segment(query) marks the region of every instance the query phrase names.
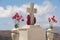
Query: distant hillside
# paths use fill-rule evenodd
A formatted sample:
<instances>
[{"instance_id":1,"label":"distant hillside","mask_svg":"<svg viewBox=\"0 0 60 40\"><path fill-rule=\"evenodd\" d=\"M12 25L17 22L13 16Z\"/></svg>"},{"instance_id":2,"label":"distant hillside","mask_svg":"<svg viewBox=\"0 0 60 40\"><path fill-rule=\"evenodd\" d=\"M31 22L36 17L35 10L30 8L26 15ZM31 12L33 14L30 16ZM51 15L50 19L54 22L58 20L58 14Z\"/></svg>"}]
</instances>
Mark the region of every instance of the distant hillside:
<instances>
[{"instance_id":1,"label":"distant hillside","mask_svg":"<svg viewBox=\"0 0 60 40\"><path fill-rule=\"evenodd\" d=\"M11 31L9 30L0 30L0 40L11 40Z\"/></svg>"},{"instance_id":2,"label":"distant hillside","mask_svg":"<svg viewBox=\"0 0 60 40\"><path fill-rule=\"evenodd\" d=\"M0 30L0 40L12 40L11 37L11 31L9 30ZM55 32L54 36L54 40L60 40L60 27L56 27L58 26L54 27L54 34Z\"/></svg>"},{"instance_id":3,"label":"distant hillside","mask_svg":"<svg viewBox=\"0 0 60 40\"><path fill-rule=\"evenodd\" d=\"M54 28L54 32L59 33L60 35L60 27L59 26L55 26Z\"/></svg>"}]
</instances>

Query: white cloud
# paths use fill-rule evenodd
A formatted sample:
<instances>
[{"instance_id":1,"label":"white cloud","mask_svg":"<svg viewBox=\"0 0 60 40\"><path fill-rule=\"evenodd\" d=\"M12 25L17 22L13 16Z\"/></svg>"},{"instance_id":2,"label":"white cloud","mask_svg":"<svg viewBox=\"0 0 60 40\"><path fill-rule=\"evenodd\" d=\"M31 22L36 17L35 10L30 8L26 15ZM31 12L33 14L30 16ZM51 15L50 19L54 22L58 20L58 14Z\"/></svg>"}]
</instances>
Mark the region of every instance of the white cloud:
<instances>
[{"instance_id":1,"label":"white cloud","mask_svg":"<svg viewBox=\"0 0 60 40\"><path fill-rule=\"evenodd\" d=\"M26 10L28 6L29 8L29 4L23 4L23 5L19 7L17 6L7 6L5 10L4 7L0 7L0 17L8 17L15 13L16 12L20 12L20 11L24 13L27 13ZM43 5L37 5L36 3L34 7L37 8L37 14L42 15L43 14L50 13L54 11L56 7L52 5L49 1L45 1L44 3L43 1Z\"/></svg>"},{"instance_id":2,"label":"white cloud","mask_svg":"<svg viewBox=\"0 0 60 40\"><path fill-rule=\"evenodd\" d=\"M8 6L5 10L3 7L0 7L0 17L6 17L10 16L11 12L11 8L9 7L8 9Z\"/></svg>"}]
</instances>

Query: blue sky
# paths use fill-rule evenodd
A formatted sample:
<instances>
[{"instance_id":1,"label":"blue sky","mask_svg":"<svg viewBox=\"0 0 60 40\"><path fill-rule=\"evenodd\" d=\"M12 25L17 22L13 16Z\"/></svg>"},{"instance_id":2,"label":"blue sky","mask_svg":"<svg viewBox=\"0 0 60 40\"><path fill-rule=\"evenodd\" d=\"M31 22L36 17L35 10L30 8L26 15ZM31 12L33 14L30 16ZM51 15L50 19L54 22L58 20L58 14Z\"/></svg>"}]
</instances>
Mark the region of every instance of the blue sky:
<instances>
[{"instance_id":1,"label":"blue sky","mask_svg":"<svg viewBox=\"0 0 60 40\"><path fill-rule=\"evenodd\" d=\"M48 26L47 16L48 17L52 16L50 15L55 15L58 21L58 23L56 24L54 23L55 26L60 26L59 23L60 25L60 20L59 22L60 18L60 0L0 0L0 30L10 30L14 28L14 20L11 19L13 18L11 18L14 13L18 11L19 13L19 14L23 15L24 19L26 20L26 18L27 12L25 12L26 10L26 6L28 6L30 2L33 2L35 4L35 8L37 8L38 12L37 10L37 15L35 15L37 19L37 20L41 20L36 22L38 23L35 23L44 27L44 29L47 25ZM26 25L26 21L23 22L20 22L20 27L23 27L21 26ZM44 25L46 24L46 26L43 26ZM49 10L49 11L48 12L48 10ZM40 11L41 11L41 12L40 13Z\"/></svg>"}]
</instances>

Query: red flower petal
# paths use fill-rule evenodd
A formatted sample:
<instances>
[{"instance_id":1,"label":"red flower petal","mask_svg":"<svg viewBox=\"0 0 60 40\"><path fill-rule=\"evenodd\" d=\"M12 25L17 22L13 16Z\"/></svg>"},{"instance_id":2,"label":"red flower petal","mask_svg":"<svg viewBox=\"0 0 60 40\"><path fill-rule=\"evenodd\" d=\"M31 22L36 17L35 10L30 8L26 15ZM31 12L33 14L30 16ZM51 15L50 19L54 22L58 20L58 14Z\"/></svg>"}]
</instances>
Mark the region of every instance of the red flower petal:
<instances>
[{"instance_id":1,"label":"red flower petal","mask_svg":"<svg viewBox=\"0 0 60 40\"><path fill-rule=\"evenodd\" d=\"M24 21L24 19L21 20Z\"/></svg>"},{"instance_id":2,"label":"red flower petal","mask_svg":"<svg viewBox=\"0 0 60 40\"><path fill-rule=\"evenodd\" d=\"M51 18L53 22L57 23L57 20L55 18Z\"/></svg>"},{"instance_id":3,"label":"red flower petal","mask_svg":"<svg viewBox=\"0 0 60 40\"><path fill-rule=\"evenodd\" d=\"M51 20L49 16L48 20L50 23Z\"/></svg>"},{"instance_id":4,"label":"red flower petal","mask_svg":"<svg viewBox=\"0 0 60 40\"><path fill-rule=\"evenodd\" d=\"M30 15L27 15L27 23L26 21L27 25L30 25Z\"/></svg>"},{"instance_id":5,"label":"red flower petal","mask_svg":"<svg viewBox=\"0 0 60 40\"><path fill-rule=\"evenodd\" d=\"M16 18L17 21L21 20L19 19L21 18Z\"/></svg>"},{"instance_id":6,"label":"red flower petal","mask_svg":"<svg viewBox=\"0 0 60 40\"><path fill-rule=\"evenodd\" d=\"M30 25L30 15L27 15L27 23L26 21L27 25ZM34 16L34 25L36 22L36 18Z\"/></svg>"}]
</instances>

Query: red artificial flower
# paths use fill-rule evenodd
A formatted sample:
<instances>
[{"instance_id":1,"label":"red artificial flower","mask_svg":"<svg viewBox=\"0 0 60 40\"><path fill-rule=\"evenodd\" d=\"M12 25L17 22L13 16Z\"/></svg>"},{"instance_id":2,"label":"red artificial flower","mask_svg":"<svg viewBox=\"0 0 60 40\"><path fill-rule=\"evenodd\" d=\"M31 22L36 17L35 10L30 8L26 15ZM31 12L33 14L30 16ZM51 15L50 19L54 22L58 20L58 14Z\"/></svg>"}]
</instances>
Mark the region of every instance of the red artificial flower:
<instances>
[{"instance_id":1,"label":"red artificial flower","mask_svg":"<svg viewBox=\"0 0 60 40\"><path fill-rule=\"evenodd\" d=\"M16 12L16 13L12 18L17 20L18 22L22 17L23 16L18 16L20 15Z\"/></svg>"},{"instance_id":2,"label":"red artificial flower","mask_svg":"<svg viewBox=\"0 0 60 40\"><path fill-rule=\"evenodd\" d=\"M54 16L51 18L53 22L57 23L57 19L56 21L55 16Z\"/></svg>"},{"instance_id":3,"label":"red artificial flower","mask_svg":"<svg viewBox=\"0 0 60 40\"><path fill-rule=\"evenodd\" d=\"M30 15L27 15L27 25L30 25Z\"/></svg>"},{"instance_id":4,"label":"red artificial flower","mask_svg":"<svg viewBox=\"0 0 60 40\"><path fill-rule=\"evenodd\" d=\"M50 23L51 20L49 16L48 20Z\"/></svg>"},{"instance_id":5,"label":"red artificial flower","mask_svg":"<svg viewBox=\"0 0 60 40\"><path fill-rule=\"evenodd\" d=\"M27 15L27 23L26 21L27 25L30 25L30 15ZM36 18L34 16L34 25L36 22Z\"/></svg>"},{"instance_id":6,"label":"red artificial flower","mask_svg":"<svg viewBox=\"0 0 60 40\"><path fill-rule=\"evenodd\" d=\"M16 15L15 14L12 18L12 19L16 19Z\"/></svg>"},{"instance_id":7,"label":"red artificial flower","mask_svg":"<svg viewBox=\"0 0 60 40\"><path fill-rule=\"evenodd\" d=\"M24 21L24 19L21 20Z\"/></svg>"},{"instance_id":8,"label":"red artificial flower","mask_svg":"<svg viewBox=\"0 0 60 40\"><path fill-rule=\"evenodd\" d=\"M19 17L18 13L17 13L11 18L16 19L16 17Z\"/></svg>"},{"instance_id":9,"label":"red artificial flower","mask_svg":"<svg viewBox=\"0 0 60 40\"><path fill-rule=\"evenodd\" d=\"M16 20L19 21L21 19L18 17L16 17Z\"/></svg>"}]
</instances>

